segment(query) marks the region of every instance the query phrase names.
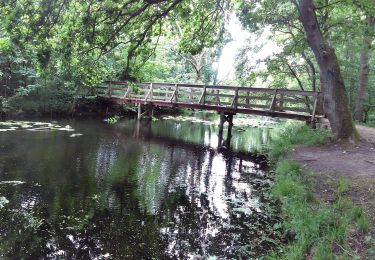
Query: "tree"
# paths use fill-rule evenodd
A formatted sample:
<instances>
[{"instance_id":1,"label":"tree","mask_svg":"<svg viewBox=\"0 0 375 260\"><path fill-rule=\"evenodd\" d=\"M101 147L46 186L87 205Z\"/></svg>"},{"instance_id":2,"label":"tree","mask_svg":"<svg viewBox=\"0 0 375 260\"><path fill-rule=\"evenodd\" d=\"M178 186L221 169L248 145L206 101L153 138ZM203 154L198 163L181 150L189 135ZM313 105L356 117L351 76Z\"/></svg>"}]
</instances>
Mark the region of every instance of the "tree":
<instances>
[{"instance_id":1,"label":"tree","mask_svg":"<svg viewBox=\"0 0 375 260\"><path fill-rule=\"evenodd\" d=\"M324 110L329 120L333 132L337 138L346 139L357 139L357 133L350 112L343 79L341 75L341 71L337 57L334 48L331 47L322 34L315 12L316 9L312 0L298 0L295 3L300 15L300 20L305 30L307 36L307 40L314 54L320 69L320 78L321 86L324 98Z\"/></svg>"},{"instance_id":2,"label":"tree","mask_svg":"<svg viewBox=\"0 0 375 260\"><path fill-rule=\"evenodd\" d=\"M375 17L372 15L368 15L367 20L369 25L365 27L364 34L363 43L361 53L360 64L360 68L358 88L354 114L354 119L360 121L364 121L364 102L367 86L368 86L370 69L370 58L371 54L372 42L374 38L375 26Z\"/></svg>"}]
</instances>

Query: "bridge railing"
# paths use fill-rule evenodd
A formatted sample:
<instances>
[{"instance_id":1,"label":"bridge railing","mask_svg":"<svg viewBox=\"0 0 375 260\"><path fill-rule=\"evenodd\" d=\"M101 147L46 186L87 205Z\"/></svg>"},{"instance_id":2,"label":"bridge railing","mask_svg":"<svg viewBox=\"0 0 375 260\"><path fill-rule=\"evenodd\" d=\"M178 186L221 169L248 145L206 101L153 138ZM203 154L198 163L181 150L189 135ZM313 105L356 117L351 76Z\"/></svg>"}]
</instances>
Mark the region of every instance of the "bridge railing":
<instances>
[{"instance_id":1,"label":"bridge railing","mask_svg":"<svg viewBox=\"0 0 375 260\"><path fill-rule=\"evenodd\" d=\"M321 115L321 94L318 92L281 89L252 88L246 87L209 85L187 84L165 83L152 83L128 84L125 82L107 81L103 87L102 96L113 98L118 98L131 101L134 103L145 103L150 102L162 104L165 103L178 104L195 105L198 107L215 107L226 108L235 110L242 109L248 109L284 113L296 113L314 116Z\"/></svg>"}]
</instances>

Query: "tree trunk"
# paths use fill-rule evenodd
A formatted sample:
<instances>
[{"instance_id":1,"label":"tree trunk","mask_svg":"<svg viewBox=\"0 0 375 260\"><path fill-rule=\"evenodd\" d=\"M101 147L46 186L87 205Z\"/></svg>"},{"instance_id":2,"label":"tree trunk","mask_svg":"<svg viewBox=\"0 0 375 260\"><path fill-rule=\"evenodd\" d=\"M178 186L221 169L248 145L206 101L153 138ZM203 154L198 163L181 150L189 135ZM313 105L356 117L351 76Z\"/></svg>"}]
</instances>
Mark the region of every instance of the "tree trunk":
<instances>
[{"instance_id":1,"label":"tree trunk","mask_svg":"<svg viewBox=\"0 0 375 260\"><path fill-rule=\"evenodd\" d=\"M370 33L366 30L364 37L360 61L360 66L359 81L356 101L355 106L354 119L360 121L364 121L364 102L366 91L368 85L370 68L369 60L371 55L371 51L373 36L372 32L374 28L375 24L375 17L369 17L369 23L371 32Z\"/></svg>"},{"instance_id":2,"label":"tree trunk","mask_svg":"<svg viewBox=\"0 0 375 260\"><path fill-rule=\"evenodd\" d=\"M310 58L307 57L303 51L302 54L302 55L308 65L310 69L310 75L312 86L312 91L316 92L317 91L316 84L317 79L316 74L316 70L314 65Z\"/></svg>"},{"instance_id":3,"label":"tree trunk","mask_svg":"<svg viewBox=\"0 0 375 260\"><path fill-rule=\"evenodd\" d=\"M347 77L349 77L348 82L349 85L347 90L348 94L349 102L349 107L352 112L354 109L353 92L354 94L355 88L355 81L356 81L354 77L355 70L353 67L354 59L354 55L352 49L352 47L349 47L347 53L347 58L349 66L348 65L345 74L346 72Z\"/></svg>"},{"instance_id":4,"label":"tree trunk","mask_svg":"<svg viewBox=\"0 0 375 260\"><path fill-rule=\"evenodd\" d=\"M307 35L307 40L314 54L320 69L320 75L321 87L324 98L324 110L328 118L332 130L336 137L340 139L357 139L358 135L353 122L349 108L343 80L341 74L337 57L334 50L324 38L320 29L315 12L315 7L312 0L300 0L296 2L300 15L300 20L304 28Z\"/></svg>"}]
</instances>

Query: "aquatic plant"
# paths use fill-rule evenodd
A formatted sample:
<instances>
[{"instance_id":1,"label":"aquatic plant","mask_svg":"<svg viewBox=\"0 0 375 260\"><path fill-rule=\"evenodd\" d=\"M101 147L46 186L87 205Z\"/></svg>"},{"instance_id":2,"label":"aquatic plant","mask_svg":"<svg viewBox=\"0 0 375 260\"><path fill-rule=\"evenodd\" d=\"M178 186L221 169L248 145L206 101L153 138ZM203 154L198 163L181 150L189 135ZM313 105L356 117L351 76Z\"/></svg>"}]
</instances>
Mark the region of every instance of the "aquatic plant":
<instances>
[{"instance_id":1,"label":"aquatic plant","mask_svg":"<svg viewBox=\"0 0 375 260\"><path fill-rule=\"evenodd\" d=\"M109 124L115 124L119 121L120 117L121 116L114 115L116 116L110 117L104 120Z\"/></svg>"}]
</instances>

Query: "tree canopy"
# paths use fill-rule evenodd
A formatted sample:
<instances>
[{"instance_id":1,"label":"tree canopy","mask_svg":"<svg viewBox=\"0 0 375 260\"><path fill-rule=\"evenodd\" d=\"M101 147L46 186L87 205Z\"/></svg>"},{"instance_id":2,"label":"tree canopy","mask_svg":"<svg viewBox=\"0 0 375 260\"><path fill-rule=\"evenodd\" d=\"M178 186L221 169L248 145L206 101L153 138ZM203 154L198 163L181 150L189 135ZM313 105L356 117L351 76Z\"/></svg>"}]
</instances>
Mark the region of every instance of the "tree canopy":
<instances>
[{"instance_id":1,"label":"tree canopy","mask_svg":"<svg viewBox=\"0 0 375 260\"><path fill-rule=\"evenodd\" d=\"M134 81L154 80L217 83L217 71L212 69L212 63L218 62L222 49L230 39L226 25L231 14L236 14L244 29L254 36L238 54L236 64L236 78L227 83L252 86L261 82L269 87L280 87L319 91L324 92L326 113L337 136L344 138L356 136L350 112L356 110L356 120L365 120L370 110L374 105L372 99L375 90L373 85L371 46L373 41L375 8L373 1L333 0L263 0L141 0L86 1L66 0L3 0L0 5L0 52L1 110L25 109L19 105L20 98L26 99L36 91L46 93L46 103L49 95L59 96L61 91L71 98L83 89L89 89L98 85L105 79L118 79ZM282 50L253 65L248 52L256 52L261 48L254 39L265 33ZM48 104L52 107L59 104Z\"/></svg>"}]
</instances>

